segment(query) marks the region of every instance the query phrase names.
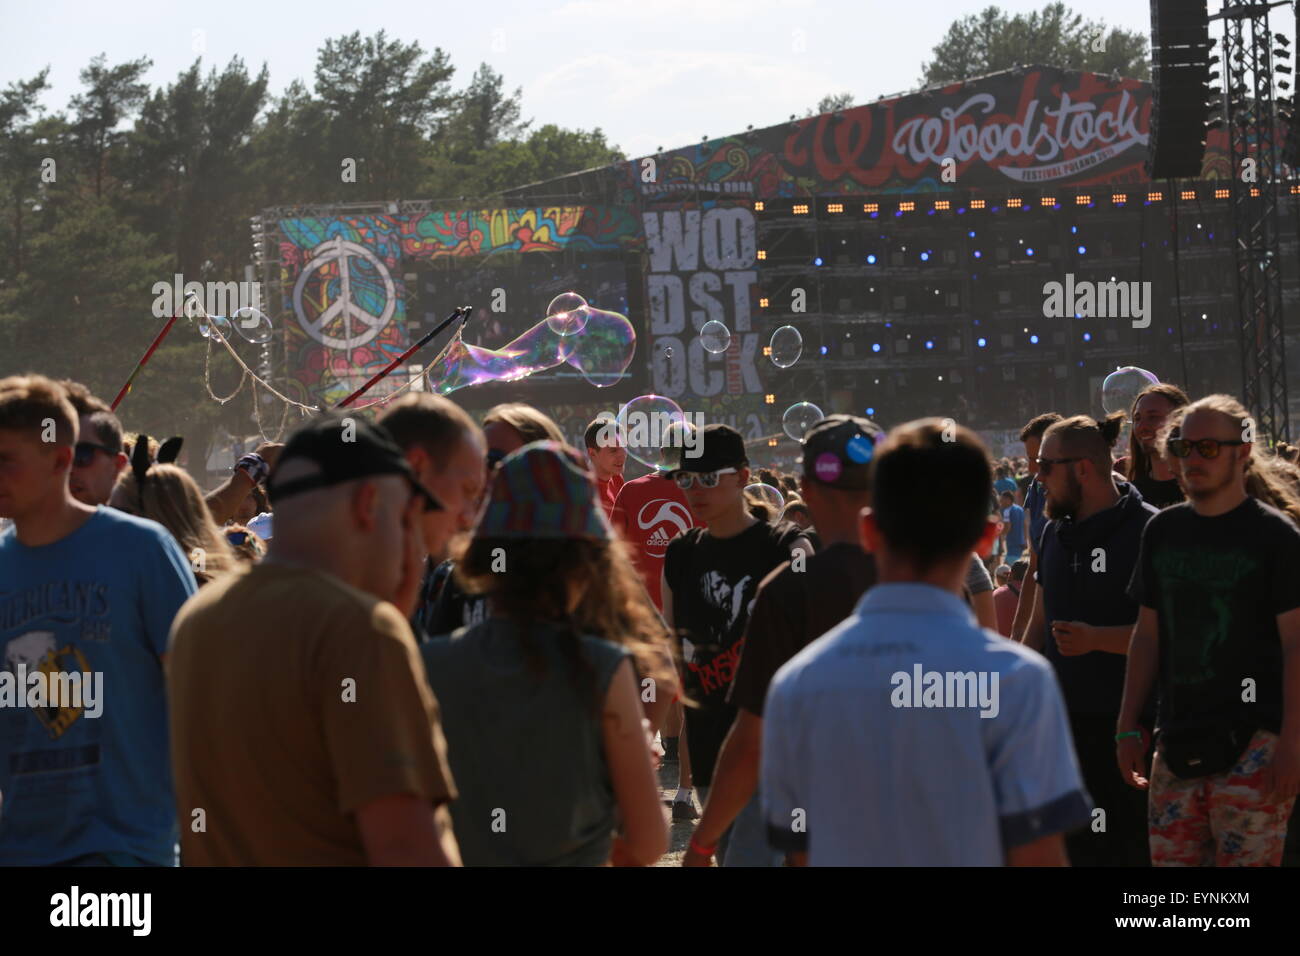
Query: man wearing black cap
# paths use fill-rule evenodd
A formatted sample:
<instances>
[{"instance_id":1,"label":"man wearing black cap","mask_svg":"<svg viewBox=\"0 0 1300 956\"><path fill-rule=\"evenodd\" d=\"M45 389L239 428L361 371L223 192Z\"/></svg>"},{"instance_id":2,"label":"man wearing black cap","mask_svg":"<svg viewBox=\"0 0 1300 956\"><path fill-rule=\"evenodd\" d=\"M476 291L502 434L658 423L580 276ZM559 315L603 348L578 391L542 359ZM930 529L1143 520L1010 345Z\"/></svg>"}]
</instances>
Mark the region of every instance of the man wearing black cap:
<instances>
[{"instance_id":1,"label":"man wearing black cap","mask_svg":"<svg viewBox=\"0 0 1300 956\"><path fill-rule=\"evenodd\" d=\"M265 563L214 583L182 608L176 620L167 664L175 780L182 834L182 860L188 865L455 865L458 855L445 803L454 797L436 702L429 690L407 618L413 609L423 557L418 515L439 505L417 481L401 450L383 429L364 420L332 413L315 418L291 437L270 477L269 495L276 508L276 531Z\"/></svg>"},{"instance_id":2,"label":"man wearing black cap","mask_svg":"<svg viewBox=\"0 0 1300 956\"><path fill-rule=\"evenodd\" d=\"M665 618L681 640L686 694L701 706L686 708L687 739L694 782L706 801L719 751L735 717L736 707L726 699L744 644L745 629L760 580L799 549L803 562L813 549L798 527L788 523L768 524L749 514L743 490L750 476L743 438L735 429L719 423L703 427L692 457L683 447L678 468L670 474L684 492L696 519L703 525L680 534L670 543L665 555L662 593ZM754 799L727 834L718 838L725 863L729 852L731 865L769 865L774 858L766 844L758 803ZM716 847L698 847L710 857Z\"/></svg>"},{"instance_id":3,"label":"man wearing black cap","mask_svg":"<svg viewBox=\"0 0 1300 956\"><path fill-rule=\"evenodd\" d=\"M744 647L728 699L739 711L719 755L706 805L683 860L684 866L708 866L711 857L700 852L715 844L757 792L765 695L775 672L804 647L849 616L861 595L876 581L875 563L859 544L859 514L870 502L869 471L876 441L883 437L882 431L866 418L837 414L815 423L804 437L801 492L823 541L822 550L808 560L784 561L761 581L747 628Z\"/></svg>"}]
</instances>

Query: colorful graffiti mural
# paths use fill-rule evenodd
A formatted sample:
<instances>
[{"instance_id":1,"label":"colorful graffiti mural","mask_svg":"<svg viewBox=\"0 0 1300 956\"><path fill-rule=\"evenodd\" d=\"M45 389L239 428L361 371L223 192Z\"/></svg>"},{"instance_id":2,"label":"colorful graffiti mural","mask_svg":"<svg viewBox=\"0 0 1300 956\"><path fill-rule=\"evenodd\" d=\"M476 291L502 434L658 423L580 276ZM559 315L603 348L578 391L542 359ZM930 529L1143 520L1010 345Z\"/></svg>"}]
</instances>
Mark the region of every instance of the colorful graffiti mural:
<instances>
[{"instance_id":1,"label":"colorful graffiti mural","mask_svg":"<svg viewBox=\"0 0 1300 956\"><path fill-rule=\"evenodd\" d=\"M289 388L300 402L335 404L408 347L404 271L409 262L452 256L489 256L500 253L557 252L571 247L591 251L619 250L636 244L639 228L631 210L578 206L495 210L446 211L419 215L377 215L350 217L286 219L279 221L283 314L297 320L285 323L286 362L293 375ZM402 376L395 375L372 392L378 398L402 384Z\"/></svg>"}]
</instances>

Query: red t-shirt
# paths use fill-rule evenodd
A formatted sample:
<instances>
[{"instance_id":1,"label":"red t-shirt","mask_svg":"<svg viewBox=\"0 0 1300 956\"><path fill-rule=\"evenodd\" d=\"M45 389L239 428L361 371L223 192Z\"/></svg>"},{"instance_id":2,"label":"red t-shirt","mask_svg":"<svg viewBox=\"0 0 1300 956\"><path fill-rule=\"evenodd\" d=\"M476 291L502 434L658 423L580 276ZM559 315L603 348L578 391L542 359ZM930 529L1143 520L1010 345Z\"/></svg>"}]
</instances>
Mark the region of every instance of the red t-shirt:
<instances>
[{"instance_id":1,"label":"red t-shirt","mask_svg":"<svg viewBox=\"0 0 1300 956\"><path fill-rule=\"evenodd\" d=\"M607 518L611 518L614 506L619 492L625 483L625 479L619 473L604 481L596 480L600 491L601 503L605 510Z\"/></svg>"},{"instance_id":2,"label":"red t-shirt","mask_svg":"<svg viewBox=\"0 0 1300 956\"><path fill-rule=\"evenodd\" d=\"M629 544L633 559L656 606L662 611L661 580L664 558L668 544L677 534L688 530L696 525L684 492L670 479L656 475L647 475L625 483L617 496L610 522Z\"/></svg>"}]
</instances>

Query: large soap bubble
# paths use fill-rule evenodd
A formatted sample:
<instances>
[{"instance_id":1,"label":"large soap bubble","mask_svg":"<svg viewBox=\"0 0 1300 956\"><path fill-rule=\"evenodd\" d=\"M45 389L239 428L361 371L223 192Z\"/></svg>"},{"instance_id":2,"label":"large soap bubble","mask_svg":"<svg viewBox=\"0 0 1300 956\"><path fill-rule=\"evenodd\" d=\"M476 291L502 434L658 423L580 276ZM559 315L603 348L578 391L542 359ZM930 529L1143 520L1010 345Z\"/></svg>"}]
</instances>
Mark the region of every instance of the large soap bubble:
<instances>
[{"instance_id":1,"label":"large soap bubble","mask_svg":"<svg viewBox=\"0 0 1300 956\"><path fill-rule=\"evenodd\" d=\"M811 426L825 417L819 407L809 402L799 402L789 407L784 413L782 423L785 434L792 439L802 443L805 434Z\"/></svg>"},{"instance_id":2,"label":"large soap bubble","mask_svg":"<svg viewBox=\"0 0 1300 956\"><path fill-rule=\"evenodd\" d=\"M723 323L716 320L710 320L701 327L699 337L702 347L711 354L721 354L729 348L731 341L731 332Z\"/></svg>"},{"instance_id":3,"label":"large soap bubble","mask_svg":"<svg viewBox=\"0 0 1300 956\"><path fill-rule=\"evenodd\" d=\"M663 396L648 394L631 399L619 410L616 421L629 457L659 472L664 472L678 467L683 446L689 451L696 446L694 426L676 402Z\"/></svg>"},{"instance_id":4,"label":"large soap bubble","mask_svg":"<svg viewBox=\"0 0 1300 956\"><path fill-rule=\"evenodd\" d=\"M428 379L433 389L442 395L487 381L516 381L537 372L567 363L579 371L588 382L598 387L607 387L621 380L635 353L636 337L631 323L621 314L585 305L582 331L563 336L554 330L548 320L543 320L497 350L469 344L457 339L428 370Z\"/></svg>"},{"instance_id":5,"label":"large soap bubble","mask_svg":"<svg viewBox=\"0 0 1300 956\"><path fill-rule=\"evenodd\" d=\"M785 504L784 497L777 488L764 483L753 483L745 487L744 494L751 499L764 502L774 509L778 516L783 509Z\"/></svg>"},{"instance_id":6,"label":"large soap bubble","mask_svg":"<svg viewBox=\"0 0 1300 956\"><path fill-rule=\"evenodd\" d=\"M197 327L200 334L206 338L212 337L214 328L221 338L229 340L231 333L231 320L224 316L212 316L205 313L197 319Z\"/></svg>"},{"instance_id":7,"label":"large soap bubble","mask_svg":"<svg viewBox=\"0 0 1300 956\"><path fill-rule=\"evenodd\" d=\"M245 340L253 344L265 344L271 340L273 333L273 327L270 319L263 312L251 307L244 307L233 312L231 318L236 332Z\"/></svg>"},{"instance_id":8,"label":"large soap bubble","mask_svg":"<svg viewBox=\"0 0 1300 956\"><path fill-rule=\"evenodd\" d=\"M548 305L546 315L546 322L553 331L562 336L567 336L582 332L586 326L589 316L587 311L588 303L581 295L570 291L555 296Z\"/></svg>"},{"instance_id":9,"label":"large soap bubble","mask_svg":"<svg viewBox=\"0 0 1300 956\"><path fill-rule=\"evenodd\" d=\"M780 368L787 368L793 366L801 356L803 344L802 335L796 327L787 325L779 328L772 335L769 346L769 356L774 365Z\"/></svg>"},{"instance_id":10,"label":"large soap bubble","mask_svg":"<svg viewBox=\"0 0 1300 956\"><path fill-rule=\"evenodd\" d=\"M1103 380L1101 395L1102 406L1107 413L1122 412L1128 415L1138 394L1149 385L1158 383L1159 379L1153 373L1137 367L1126 366L1118 368Z\"/></svg>"}]
</instances>

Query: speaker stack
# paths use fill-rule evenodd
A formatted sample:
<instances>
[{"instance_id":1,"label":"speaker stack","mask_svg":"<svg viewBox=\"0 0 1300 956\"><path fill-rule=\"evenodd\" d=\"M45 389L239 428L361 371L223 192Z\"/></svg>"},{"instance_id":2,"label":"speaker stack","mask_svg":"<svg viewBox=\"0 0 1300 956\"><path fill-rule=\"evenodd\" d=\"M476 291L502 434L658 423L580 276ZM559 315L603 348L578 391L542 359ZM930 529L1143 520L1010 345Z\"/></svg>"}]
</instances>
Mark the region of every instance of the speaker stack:
<instances>
[{"instance_id":1,"label":"speaker stack","mask_svg":"<svg viewBox=\"0 0 1300 956\"><path fill-rule=\"evenodd\" d=\"M1206 0L1151 0L1152 42L1152 81L1153 103L1146 170L1150 179L1193 178L1201 175L1209 112L1210 48L1209 27Z\"/></svg>"}]
</instances>

